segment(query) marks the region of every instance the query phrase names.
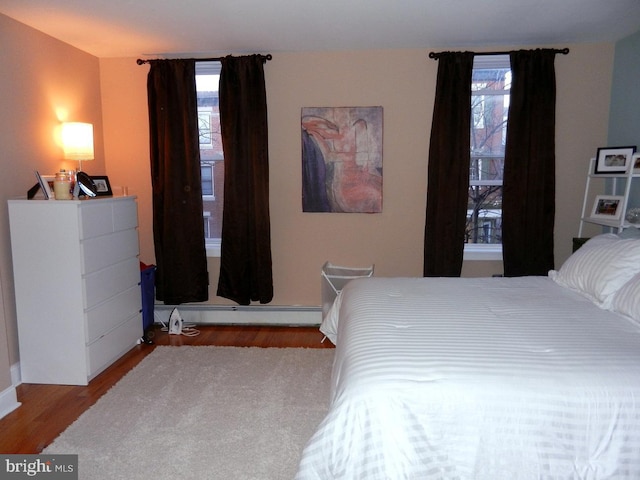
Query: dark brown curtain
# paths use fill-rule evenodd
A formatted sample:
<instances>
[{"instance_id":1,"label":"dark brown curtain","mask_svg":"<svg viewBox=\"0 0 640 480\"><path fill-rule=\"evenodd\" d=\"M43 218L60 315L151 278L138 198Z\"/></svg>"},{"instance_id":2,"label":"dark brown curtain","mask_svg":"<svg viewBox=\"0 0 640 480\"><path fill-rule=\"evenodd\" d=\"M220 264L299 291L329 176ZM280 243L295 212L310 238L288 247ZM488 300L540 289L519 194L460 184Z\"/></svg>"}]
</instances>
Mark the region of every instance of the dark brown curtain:
<instances>
[{"instance_id":1,"label":"dark brown curtain","mask_svg":"<svg viewBox=\"0 0 640 480\"><path fill-rule=\"evenodd\" d=\"M158 60L151 63L147 84L149 115L153 213L153 227L156 262L156 298L167 304L207 301L208 297L208 276L204 236L197 115L197 99L195 83L195 64L193 60Z\"/></svg>"},{"instance_id":2,"label":"dark brown curtain","mask_svg":"<svg viewBox=\"0 0 640 480\"><path fill-rule=\"evenodd\" d=\"M468 199L470 151L471 84L474 54L470 52L447 52L440 55L439 59L435 99L429 152L427 197L424 254L424 276L459 276L462 268L466 215Z\"/></svg>"},{"instance_id":3,"label":"dark brown curtain","mask_svg":"<svg viewBox=\"0 0 640 480\"><path fill-rule=\"evenodd\" d=\"M226 56L222 61L219 91L221 131L225 160L224 199L220 273L217 295L230 299L245 306L252 301L267 303L273 299L272 265L270 235L267 107L264 74L265 57L256 55L241 57Z\"/></svg>"},{"instance_id":4,"label":"dark brown curtain","mask_svg":"<svg viewBox=\"0 0 640 480\"><path fill-rule=\"evenodd\" d=\"M546 275L554 266L554 241L553 237L555 206L555 107L556 89L554 65L556 50L540 49L511 52L512 81L505 153L503 189L503 259L505 276Z\"/></svg>"}]
</instances>

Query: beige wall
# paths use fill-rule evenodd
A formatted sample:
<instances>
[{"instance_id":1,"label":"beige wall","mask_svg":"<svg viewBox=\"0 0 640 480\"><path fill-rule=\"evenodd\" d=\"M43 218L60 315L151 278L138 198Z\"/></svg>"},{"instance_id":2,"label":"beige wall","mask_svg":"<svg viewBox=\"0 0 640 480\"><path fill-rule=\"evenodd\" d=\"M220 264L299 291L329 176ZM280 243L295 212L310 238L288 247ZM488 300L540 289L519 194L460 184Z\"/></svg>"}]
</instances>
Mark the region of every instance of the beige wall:
<instances>
[{"instance_id":1,"label":"beige wall","mask_svg":"<svg viewBox=\"0 0 640 480\"><path fill-rule=\"evenodd\" d=\"M426 162L437 67L437 62L428 58L428 50L395 50L395 51L275 53L265 67L269 113L270 181L273 262L275 295L273 304L319 305L319 270L325 261L352 266L375 264L377 276L420 276L422 272L422 251L427 167ZM300 108L307 106L379 106L384 107L384 202L382 214L341 214L301 213L301 173ZM558 91L557 112L557 173L556 263L560 265L571 253L571 238L577 233L585 176L589 159L598 147L606 144L607 119L614 44L570 45L571 54L556 58ZM150 233L151 218L147 136L146 97L147 66L138 66L133 59L101 59L101 67L108 175L128 184L140 195L142 261L153 262L153 248ZM463 276L483 276L502 272L501 262L464 262ZM219 261L211 258L209 268L211 281L210 303L229 303L215 296ZM137 176L125 180L130 172Z\"/></svg>"},{"instance_id":2,"label":"beige wall","mask_svg":"<svg viewBox=\"0 0 640 480\"><path fill-rule=\"evenodd\" d=\"M150 165L149 156L149 138L146 81L148 66L138 66L133 59L100 59L100 80L102 91L102 108L104 124L105 156L109 159L107 163L107 174L113 186L127 186L130 195L137 195L140 221L139 231L140 245L140 260L151 265L155 261L153 244L152 221Z\"/></svg>"},{"instance_id":3,"label":"beige wall","mask_svg":"<svg viewBox=\"0 0 640 480\"><path fill-rule=\"evenodd\" d=\"M437 63L427 57L429 50L399 50L395 51L277 53L265 66L269 109L269 123L272 235L275 293L273 304L319 305L319 270L325 260L358 267L375 263L377 276L421 276L427 154ZM0 286L3 300L0 321L0 392L7 387L9 366L19 361L6 199L24 194L34 182L33 169L52 172L64 166L55 133L61 119L93 122L96 128L96 161L83 165L90 174L108 174L114 188L125 185L139 197L141 261L154 262L151 228L151 198L149 174L146 86L147 66L138 66L133 58L100 60L0 15L1 105L3 114L0 120L0 160L3 170L0 181ZM384 210L382 214L305 214L301 212L300 108L306 106L376 106L384 107ZM558 265L570 254L571 238L577 233L587 161L606 140L614 44L570 45L571 54L557 57L558 97L557 120L557 179L556 260ZM500 262L466 262L462 273L470 277L501 272ZM219 261L210 259L211 303L228 303L215 296Z\"/></svg>"},{"instance_id":4,"label":"beige wall","mask_svg":"<svg viewBox=\"0 0 640 480\"><path fill-rule=\"evenodd\" d=\"M82 164L90 174L99 174L105 171L102 137L102 122L98 59L4 16L0 15L0 96L0 163L2 171L0 178L0 283L3 309L0 313L0 393L6 387L9 369L5 364L8 355L10 365L18 362L17 332L7 205L8 198L24 195L35 182L34 169L51 175L61 168L76 169L77 165L65 163L62 159L62 152L59 142L59 127L62 120L86 121L95 125L96 161ZM6 331L7 343L3 340Z\"/></svg>"}]
</instances>

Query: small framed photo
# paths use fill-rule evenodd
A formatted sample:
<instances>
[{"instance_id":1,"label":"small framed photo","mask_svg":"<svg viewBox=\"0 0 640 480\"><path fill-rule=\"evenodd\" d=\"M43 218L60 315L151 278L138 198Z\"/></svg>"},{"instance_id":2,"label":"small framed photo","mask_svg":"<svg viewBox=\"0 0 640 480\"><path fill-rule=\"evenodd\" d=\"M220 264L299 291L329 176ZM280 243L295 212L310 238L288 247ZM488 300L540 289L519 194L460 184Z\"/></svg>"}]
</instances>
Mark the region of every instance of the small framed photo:
<instances>
[{"instance_id":1,"label":"small framed photo","mask_svg":"<svg viewBox=\"0 0 640 480\"><path fill-rule=\"evenodd\" d=\"M632 157L632 173L636 174L640 174L640 154L634 154Z\"/></svg>"},{"instance_id":2,"label":"small framed photo","mask_svg":"<svg viewBox=\"0 0 640 480\"><path fill-rule=\"evenodd\" d=\"M636 150L636 146L629 146L627 147L616 147L598 148L596 157L594 174L614 174L627 173L631 165L632 157Z\"/></svg>"},{"instance_id":3,"label":"small framed photo","mask_svg":"<svg viewBox=\"0 0 640 480\"><path fill-rule=\"evenodd\" d=\"M41 175L42 178L49 187L50 191L54 192L54 185L55 175ZM55 193L54 196L55 198Z\"/></svg>"},{"instance_id":4,"label":"small framed photo","mask_svg":"<svg viewBox=\"0 0 640 480\"><path fill-rule=\"evenodd\" d=\"M34 172L44 196L46 200L54 199L53 190L53 181L55 177L54 175L42 175L36 170Z\"/></svg>"},{"instance_id":5,"label":"small framed photo","mask_svg":"<svg viewBox=\"0 0 640 480\"><path fill-rule=\"evenodd\" d=\"M107 176L91 176L91 180L92 179L96 187L96 196L112 196L113 194L111 186L109 180Z\"/></svg>"},{"instance_id":6,"label":"small framed photo","mask_svg":"<svg viewBox=\"0 0 640 480\"><path fill-rule=\"evenodd\" d=\"M592 210L591 217L594 218L601 219L618 220L621 218L623 201L625 197L614 195L597 195Z\"/></svg>"}]
</instances>

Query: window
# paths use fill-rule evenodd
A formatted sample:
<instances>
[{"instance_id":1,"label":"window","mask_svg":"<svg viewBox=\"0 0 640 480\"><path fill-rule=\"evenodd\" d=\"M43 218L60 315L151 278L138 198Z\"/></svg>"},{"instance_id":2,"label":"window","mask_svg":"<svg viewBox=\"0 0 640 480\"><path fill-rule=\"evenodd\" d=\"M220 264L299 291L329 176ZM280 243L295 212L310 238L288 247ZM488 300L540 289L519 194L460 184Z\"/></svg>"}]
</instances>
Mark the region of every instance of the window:
<instances>
[{"instance_id":1,"label":"window","mask_svg":"<svg viewBox=\"0 0 640 480\"><path fill-rule=\"evenodd\" d=\"M502 227L502 186L507 123L511 82L510 61L508 55L475 56L472 79L470 151L470 180L465 238L465 259L480 259L484 260L501 259Z\"/></svg>"},{"instance_id":2,"label":"window","mask_svg":"<svg viewBox=\"0 0 640 480\"><path fill-rule=\"evenodd\" d=\"M211 200L215 201L215 197L214 170L215 163L211 162L212 163L201 162L201 173L202 191L203 201L207 201Z\"/></svg>"},{"instance_id":3,"label":"window","mask_svg":"<svg viewBox=\"0 0 640 480\"><path fill-rule=\"evenodd\" d=\"M201 163L202 196L203 206L203 217L206 247L208 256L220 256L220 249L222 223L224 176L224 157L220 132L220 126L218 90L220 70L221 66L220 62L196 62L196 85L198 108L198 122Z\"/></svg>"}]
</instances>

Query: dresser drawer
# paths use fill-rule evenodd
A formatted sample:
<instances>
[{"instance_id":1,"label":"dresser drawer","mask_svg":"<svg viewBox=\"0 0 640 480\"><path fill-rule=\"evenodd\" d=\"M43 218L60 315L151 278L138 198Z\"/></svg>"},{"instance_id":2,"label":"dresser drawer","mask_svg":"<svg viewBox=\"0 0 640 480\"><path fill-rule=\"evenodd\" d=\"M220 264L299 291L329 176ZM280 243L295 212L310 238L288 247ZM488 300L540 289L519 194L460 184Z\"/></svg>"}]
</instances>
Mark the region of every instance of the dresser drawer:
<instances>
[{"instance_id":1,"label":"dresser drawer","mask_svg":"<svg viewBox=\"0 0 640 480\"><path fill-rule=\"evenodd\" d=\"M89 200L85 200L82 204L79 212L80 218L80 239L85 239L107 234L113 232L113 211L111 202L102 202Z\"/></svg>"},{"instance_id":2,"label":"dresser drawer","mask_svg":"<svg viewBox=\"0 0 640 480\"><path fill-rule=\"evenodd\" d=\"M137 203L132 199L118 200L110 202L102 202L94 200L88 200L83 202L80 211L80 239L86 239L96 237L118 231L137 227Z\"/></svg>"},{"instance_id":3,"label":"dresser drawer","mask_svg":"<svg viewBox=\"0 0 640 480\"><path fill-rule=\"evenodd\" d=\"M135 346L137 340L141 338L143 334L142 329L142 322L141 315L137 314L87 347L86 353L88 365L89 379L93 378L125 353Z\"/></svg>"},{"instance_id":4,"label":"dresser drawer","mask_svg":"<svg viewBox=\"0 0 640 480\"><path fill-rule=\"evenodd\" d=\"M128 289L91 309L86 311L86 320L87 324L86 335L86 343L90 344L101 336L113 329L130 317L140 313L141 309L141 291L139 286L137 285Z\"/></svg>"},{"instance_id":5,"label":"dresser drawer","mask_svg":"<svg viewBox=\"0 0 640 480\"><path fill-rule=\"evenodd\" d=\"M137 257L132 257L126 260L89 274L84 277L85 299L85 308L90 309L96 305L114 296L131 287L139 284L140 280L140 272L139 261Z\"/></svg>"},{"instance_id":6,"label":"dresser drawer","mask_svg":"<svg viewBox=\"0 0 640 480\"><path fill-rule=\"evenodd\" d=\"M116 231L136 228L138 225L137 202L133 201L118 201L113 203L113 230Z\"/></svg>"},{"instance_id":7,"label":"dresser drawer","mask_svg":"<svg viewBox=\"0 0 640 480\"><path fill-rule=\"evenodd\" d=\"M84 240L81 245L83 253L82 255L83 265L83 274L88 274L122 261L132 257L137 257L138 253L138 235L136 229L131 229Z\"/></svg>"}]
</instances>

